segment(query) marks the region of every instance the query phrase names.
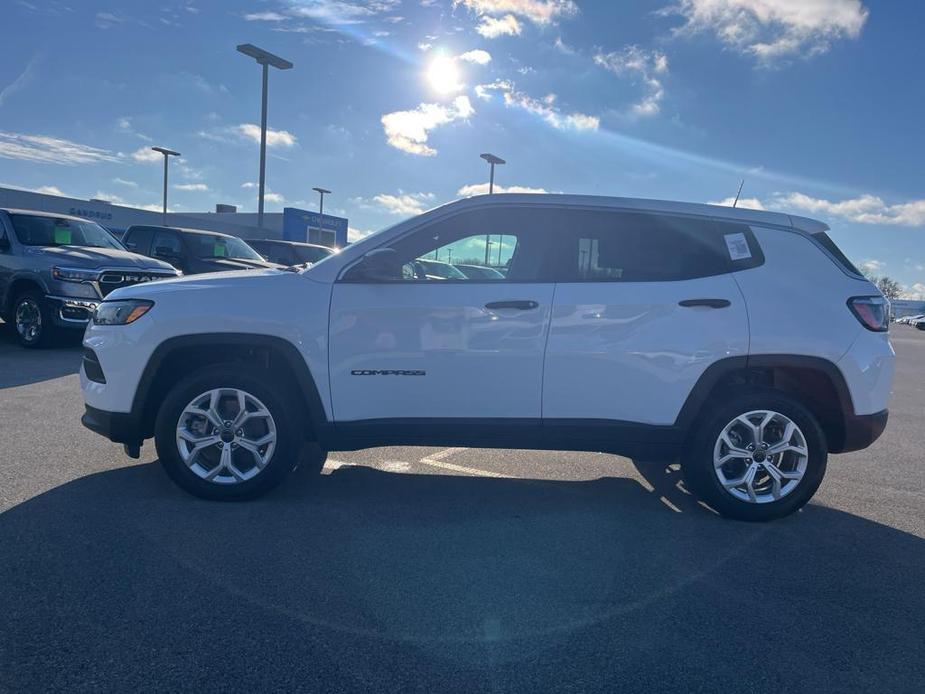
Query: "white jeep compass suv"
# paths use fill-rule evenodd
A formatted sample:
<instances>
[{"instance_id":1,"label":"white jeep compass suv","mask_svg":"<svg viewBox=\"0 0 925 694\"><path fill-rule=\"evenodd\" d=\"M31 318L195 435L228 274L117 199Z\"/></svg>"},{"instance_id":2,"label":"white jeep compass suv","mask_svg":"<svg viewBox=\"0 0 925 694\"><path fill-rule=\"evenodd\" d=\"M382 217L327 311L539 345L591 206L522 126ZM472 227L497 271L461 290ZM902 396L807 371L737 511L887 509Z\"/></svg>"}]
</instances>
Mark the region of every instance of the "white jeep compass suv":
<instances>
[{"instance_id":1,"label":"white jeep compass suv","mask_svg":"<svg viewBox=\"0 0 925 694\"><path fill-rule=\"evenodd\" d=\"M83 424L119 443L135 458L143 441L154 436L158 457L172 479L191 494L212 499L254 498L280 482L296 463L322 468L327 451L390 445L431 445L605 451L644 461L680 461L689 490L721 514L750 521L777 518L799 509L813 496L825 473L827 454L862 449L877 439L886 425L894 357L887 335L888 303L831 242L821 222L777 213L682 203L564 195L493 195L450 203L368 237L310 267L194 276L116 290L101 303L87 330L81 380L86 402ZM495 273L433 273L422 260L492 267Z\"/></svg>"}]
</instances>

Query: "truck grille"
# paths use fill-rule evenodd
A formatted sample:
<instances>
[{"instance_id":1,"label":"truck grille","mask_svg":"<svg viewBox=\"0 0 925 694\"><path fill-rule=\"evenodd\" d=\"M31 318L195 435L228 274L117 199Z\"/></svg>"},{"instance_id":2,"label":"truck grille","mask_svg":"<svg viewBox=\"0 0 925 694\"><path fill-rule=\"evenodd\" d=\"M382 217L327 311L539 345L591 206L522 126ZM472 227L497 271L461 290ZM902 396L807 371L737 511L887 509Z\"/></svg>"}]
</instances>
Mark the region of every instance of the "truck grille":
<instances>
[{"instance_id":1,"label":"truck grille","mask_svg":"<svg viewBox=\"0 0 925 694\"><path fill-rule=\"evenodd\" d=\"M100 294L104 297L116 289L123 287L149 282L155 280L168 278L176 276L174 274L143 271L116 271L105 271L101 273L98 282Z\"/></svg>"}]
</instances>

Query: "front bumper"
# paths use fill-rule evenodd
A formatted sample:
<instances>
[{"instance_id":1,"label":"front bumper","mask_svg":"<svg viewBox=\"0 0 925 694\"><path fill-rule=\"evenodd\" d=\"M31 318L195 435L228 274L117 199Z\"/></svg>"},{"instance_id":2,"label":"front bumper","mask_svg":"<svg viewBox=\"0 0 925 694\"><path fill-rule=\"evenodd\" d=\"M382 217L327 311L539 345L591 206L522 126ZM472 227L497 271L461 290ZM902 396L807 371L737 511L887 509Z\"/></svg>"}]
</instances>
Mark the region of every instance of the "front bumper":
<instances>
[{"instance_id":1,"label":"front bumper","mask_svg":"<svg viewBox=\"0 0 925 694\"><path fill-rule=\"evenodd\" d=\"M881 436L887 425L889 413L886 409L877 413L865 415L855 415L847 417L845 423L845 436L843 446L837 451L831 451L837 453L842 453L861 450L870 446Z\"/></svg>"},{"instance_id":2,"label":"front bumper","mask_svg":"<svg viewBox=\"0 0 925 694\"><path fill-rule=\"evenodd\" d=\"M140 445L144 438L140 427L135 417L130 413L120 413L108 412L85 404L85 412L81 419L81 423L90 430L105 437L114 442L131 445Z\"/></svg>"}]
</instances>

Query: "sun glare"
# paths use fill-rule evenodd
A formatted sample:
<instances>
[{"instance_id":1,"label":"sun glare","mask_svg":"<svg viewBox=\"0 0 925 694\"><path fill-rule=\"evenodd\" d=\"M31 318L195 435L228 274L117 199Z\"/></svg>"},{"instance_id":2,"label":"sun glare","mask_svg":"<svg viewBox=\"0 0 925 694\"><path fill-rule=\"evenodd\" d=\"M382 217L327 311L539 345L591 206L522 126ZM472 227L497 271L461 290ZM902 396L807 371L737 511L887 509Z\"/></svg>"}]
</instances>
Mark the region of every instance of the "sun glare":
<instances>
[{"instance_id":1,"label":"sun glare","mask_svg":"<svg viewBox=\"0 0 925 694\"><path fill-rule=\"evenodd\" d=\"M460 74L455 59L444 56L440 56L433 59L428 68L427 73L427 78L433 89L440 93L449 93L458 91L463 87L460 83Z\"/></svg>"}]
</instances>

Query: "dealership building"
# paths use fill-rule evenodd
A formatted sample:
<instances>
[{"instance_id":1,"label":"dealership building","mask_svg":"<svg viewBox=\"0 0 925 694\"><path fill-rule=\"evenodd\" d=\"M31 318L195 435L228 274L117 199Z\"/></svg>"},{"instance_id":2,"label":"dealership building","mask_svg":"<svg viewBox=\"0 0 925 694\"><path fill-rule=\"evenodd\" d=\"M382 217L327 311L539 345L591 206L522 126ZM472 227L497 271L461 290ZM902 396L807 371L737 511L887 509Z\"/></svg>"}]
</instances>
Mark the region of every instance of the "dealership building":
<instances>
[{"instance_id":1,"label":"dealership building","mask_svg":"<svg viewBox=\"0 0 925 694\"><path fill-rule=\"evenodd\" d=\"M342 247L347 244L348 219L286 206L281 213L264 213L263 229L257 227L257 213L239 213L233 206L216 205L216 212L188 213L167 213L167 226L218 232L233 235L245 239L282 239ZM0 207L47 212L75 216L96 222L120 236L131 225L159 226L164 223L163 213L113 204L103 200L84 200L23 190L0 187Z\"/></svg>"}]
</instances>

